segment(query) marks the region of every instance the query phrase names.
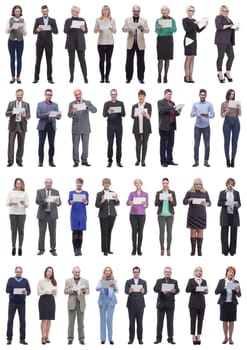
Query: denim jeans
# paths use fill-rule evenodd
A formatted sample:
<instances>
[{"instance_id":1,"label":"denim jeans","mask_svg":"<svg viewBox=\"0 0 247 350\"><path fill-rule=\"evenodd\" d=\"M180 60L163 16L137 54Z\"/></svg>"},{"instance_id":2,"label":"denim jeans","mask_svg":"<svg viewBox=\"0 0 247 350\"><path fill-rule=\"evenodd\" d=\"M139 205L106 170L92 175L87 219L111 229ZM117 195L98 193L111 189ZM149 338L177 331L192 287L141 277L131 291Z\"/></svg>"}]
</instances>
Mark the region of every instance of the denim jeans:
<instances>
[{"instance_id":1,"label":"denim jeans","mask_svg":"<svg viewBox=\"0 0 247 350\"><path fill-rule=\"evenodd\" d=\"M100 333L101 341L105 341L106 339L106 331L107 329L108 336L108 340L111 341L112 341L112 328L113 318L114 306L112 306L110 301L107 302L103 303L104 304L99 307L100 311Z\"/></svg>"},{"instance_id":2,"label":"denim jeans","mask_svg":"<svg viewBox=\"0 0 247 350\"><path fill-rule=\"evenodd\" d=\"M22 68L22 57L24 46L24 41L10 40L8 40L8 46L10 57L10 64L12 77L16 77L14 76L20 77L21 70ZM15 61L17 61L17 68L15 68ZM16 71L16 75L15 73Z\"/></svg>"},{"instance_id":3,"label":"denim jeans","mask_svg":"<svg viewBox=\"0 0 247 350\"><path fill-rule=\"evenodd\" d=\"M194 131L194 159L195 161L199 161L199 149L201 137L202 134L203 136L204 143L205 149L205 153L204 160L207 161L209 160L210 146L210 126L209 126L205 128L199 128L195 126Z\"/></svg>"},{"instance_id":4,"label":"denim jeans","mask_svg":"<svg viewBox=\"0 0 247 350\"><path fill-rule=\"evenodd\" d=\"M224 147L225 155L226 159L230 159L229 153L230 143L230 139L232 143L231 154L231 159L235 159L237 148L238 139L240 130L240 123L238 117L226 117L223 124L224 143Z\"/></svg>"}]
</instances>

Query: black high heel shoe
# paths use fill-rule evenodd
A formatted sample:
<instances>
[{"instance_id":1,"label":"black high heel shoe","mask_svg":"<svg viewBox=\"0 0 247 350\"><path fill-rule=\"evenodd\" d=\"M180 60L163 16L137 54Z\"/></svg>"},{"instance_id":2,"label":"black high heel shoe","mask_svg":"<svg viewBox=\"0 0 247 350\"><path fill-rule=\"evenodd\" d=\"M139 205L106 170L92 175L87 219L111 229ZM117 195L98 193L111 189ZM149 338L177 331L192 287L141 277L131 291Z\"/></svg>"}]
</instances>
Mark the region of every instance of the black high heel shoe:
<instances>
[{"instance_id":1,"label":"black high heel shoe","mask_svg":"<svg viewBox=\"0 0 247 350\"><path fill-rule=\"evenodd\" d=\"M223 78L221 79L219 74L217 74L218 79L220 83L225 83L225 79Z\"/></svg>"},{"instance_id":2,"label":"black high heel shoe","mask_svg":"<svg viewBox=\"0 0 247 350\"><path fill-rule=\"evenodd\" d=\"M228 76L227 73L224 73L224 76L227 78L228 82L233 82L233 79Z\"/></svg>"}]
</instances>

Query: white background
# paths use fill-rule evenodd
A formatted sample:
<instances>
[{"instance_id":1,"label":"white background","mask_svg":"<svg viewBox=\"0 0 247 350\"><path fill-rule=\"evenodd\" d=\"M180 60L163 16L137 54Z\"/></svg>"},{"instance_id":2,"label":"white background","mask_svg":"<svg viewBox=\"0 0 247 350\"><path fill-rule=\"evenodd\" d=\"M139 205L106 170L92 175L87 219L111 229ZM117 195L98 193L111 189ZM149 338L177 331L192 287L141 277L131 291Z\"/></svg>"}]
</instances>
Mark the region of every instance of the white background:
<instances>
[{"instance_id":1,"label":"white background","mask_svg":"<svg viewBox=\"0 0 247 350\"><path fill-rule=\"evenodd\" d=\"M174 35L174 59L170 65L167 84L157 84L156 36L154 29L155 20L160 16L161 2L142 4L141 16L147 18L151 33L145 35L146 43L145 60L146 64L145 85L140 86L136 77L136 65L132 84L125 84L126 34L121 31L125 18L132 15L133 1L126 0L122 3L110 0L106 3L110 6L117 26L110 79L111 84L99 84L100 76L98 69L97 34L93 33L95 19L99 17L104 3L93 0L89 2L77 3L82 9L80 15L86 19L89 31L86 37L87 47L86 54L89 84L84 85L77 59L75 80L74 84L69 84L68 54L64 48L66 36L63 32L64 20L70 16L70 10L75 1L60 2L49 1L50 16L57 19L59 34L53 37L54 44L53 73L55 85L49 86L46 81L46 64L43 56L40 83L32 85L34 72L36 36L32 34L35 18L40 16L40 7L45 3L40 0L33 2L23 0L20 4L27 24L27 33L23 55L22 84L13 86L8 83L11 78L7 45L8 35L4 33L15 1L1 2L0 9L2 14L0 43L2 48L1 67L1 80L2 88L1 101L0 142L1 156L0 160L2 189L1 194L2 227L0 239L1 245L2 270L0 282L0 347L5 348L8 297L5 291L7 279L14 274L14 268L18 265L23 266L23 276L29 279L33 293L27 299L27 341L37 349L41 338L38 315L38 299L36 288L38 280L43 277L43 271L49 265L54 267L58 282L57 313L50 334L52 349L67 343L67 298L63 293L65 279L70 277L73 266L79 265L82 270L81 275L89 280L91 291L87 299L87 307L85 315L85 338L87 349L95 349L100 343L99 328L98 295L95 288L105 266L111 266L119 285L118 301L114 316L114 348L125 349L128 339L128 316L124 291L125 281L132 277L132 266L141 266L141 277L147 280L148 288L144 318L144 349L156 348L153 344L156 334L156 295L153 291L155 280L163 276L163 268L168 265L173 269L173 277L178 280L181 293L177 295L174 325L176 348L188 348L192 346L189 325L188 296L185 292L186 284L196 266L201 265L209 287L201 348L222 344L223 337L217 302L218 297L213 293L219 279L224 277L226 267L231 264L237 268L236 278L240 281L243 293L238 310L238 320L234 334L234 341L239 350L244 349L245 336L243 332L246 305L245 256L246 244L244 214L246 210L246 188L244 167L246 146L245 91L242 87L246 80L243 49L246 38L245 18L240 2L230 3L230 18L235 22L240 22L241 26L236 35L235 59L232 72L234 83L218 84L216 73L216 48L214 44L215 25L214 20L222 3L218 0L211 3L193 1L196 8L195 18L209 17L209 26L198 35L198 55L195 60L194 78L195 84L183 84L184 70L183 37L182 18L186 16L186 8L189 4L183 0L176 0L166 3L171 9L171 16L175 18L178 30ZM82 88L84 99L89 99L98 109L98 113L90 115L92 131L90 138L89 159L92 168L72 168L71 120L67 116L68 104L74 99L73 92L74 88ZM37 207L35 200L36 190L43 187L45 177L52 177L54 187L60 191L62 202L57 223L57 247L58 257L52 257L49 252L49 236L46 237L46 254L37 257L38 225L36 217ZM230 176L236 178L236 188L241 192L242 206L240 210L241 226L239 230L237 255L233 257L222 257L220 249L219 209L217 205L219 191L225 188L225 180ZM187 208L181 202L196 177L201 177L212 201L212 206L207 208L208 224L205 234L202 257L190 257L189 231L186 227ZM8 102L15 98L15 90L20 87L24 89L24 100L31 104L31 115L25 140L24 168L6 168L7 161L8 121L5 117ZM49 87L54 90L54 98L63 114L62 118L57 124L55 161L57 168L49 168L46 147L44 167L38 169L38 139L36 111L37 103L44 99L44 90ZM159 145L157 101L163 98L163 92L167 87L172 89L175 103L185 103L184 109L177 121L178 128L174 148L174 161L180 163L178 167L161 168L159 161ZM194 120L190 118L191 105L197 100L200 87L208 90L208 98L213 104L217 116L211 121L211 140L210 169L203 166L203 143L201 144L200 167L193 169L193 140ZM109 99L110 88L117 88L119 100L125 102L126 116L123 122L123 168L106 168L107 160L106 120L102 117L103 103ZM11 237L8 213L5 201L16 177L23 177L30 200L27 216L22 257L11 257ZM241 129L235 169L228 169L225 165L222 126L220 108L228 88L235 88L236 99L242 101ZM101 180L105 177L111 177L112 189L118 193L121 204L117 209L118 213L112 236L112 249L115 255L104 257L100 251L100 232L95 203L96 193L102 189ZM158 226L154 201L156 191L160 189L163 176L170 178L170 188L176 191L177 202L171 250L171 257L160 257ZM143 190L149 193L150 201L144 230L143 257L131 257L131 232L126 202L129 192L134 190L133 180L140 177L143 181ZM84 234L83 257L73 257L69 216L70 208L67 202L69 190L74 189L77 176L84 178L84 189L89 192L89 198L87 230ZM153 109L151 122L153 132L150 136L145 168L135 167L135 142L132 133L131 106L137 102L137 91L143 87L147 94L146 101L152 103ZM12 349L18 347L18 317L16 316ZM166 344L166 321L163 338ZM75 344L77 344L77 331L75 326ZM138 343L131 348L138 348Z\"/></svg>"}]
</instances>

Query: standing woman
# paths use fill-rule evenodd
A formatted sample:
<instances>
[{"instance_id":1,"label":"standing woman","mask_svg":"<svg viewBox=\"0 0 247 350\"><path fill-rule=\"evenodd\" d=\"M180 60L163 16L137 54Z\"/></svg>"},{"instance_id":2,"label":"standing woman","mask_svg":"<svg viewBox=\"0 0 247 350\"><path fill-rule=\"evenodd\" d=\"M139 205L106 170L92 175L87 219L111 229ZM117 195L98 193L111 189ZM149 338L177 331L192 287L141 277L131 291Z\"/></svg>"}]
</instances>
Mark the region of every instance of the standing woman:
<instances>
[{"instance_id":1,"label":"standing woman","mask_svg":"<svg viewBox=\"0 0 247 350\"><path fill-rule=\"evenodd\" d=\"M235 92L233 89L229 89L226 94L226 101L222 103L221 108L221 115L224 119L223 127L224 141L224 147L226 162L227 167L235 167L235 158L237 150L238 139L239 137L240 127L239 116L241 116L241 105L238 103L233 103L233 107L231 101L235 101ZM231 152L231 162L230 159L230 155L229 151L230 145L230 139L232 143Z\"/></svg>"},{"instance_id":2,"label":"standing woman","mask_svg":"<svg viewBox=\"0 0 247 350\"><path fill-rule=\"evenodd\" d=\"M233 23L231 19L228 17L229 11L228 7L223 4L220 8L220 13L215 19L216 30L215 37L215 44L217 45L218 55L216 63L218 73L217 76L220 83L224 83L226 77L229 82L232 82L233 80L231 76L231 69L234 58L234 52L233 47L235 44L235 30L239 30L239 27ZM226 70L223 76L222 67L225 53L227 55Z\"/></svg>"},{"instance_id":3,"label":"standing woman","mask_svg":"<svg viewBox=\"0 0 247 350\"><path fill-rule=\"evenodd\" d=\"M102 180L103 190L97 193L95 205L99 210L98 216L99 216L101 231L101 249L105 256L109 254L114 254L111 250L111 235L117 214L115 206L119 206L120 202L117 195L114 191L110 190L111 182L110 178L105 178Z\"/></svg>"},{"instance_id":4,"label":"standing woman","mask_svg":"<svg viewBox=\"0 0 247 350\"><path fill-rule=\"evenodd\" d=\"M143 231L146 217L145 210L148 206L148 193L143 191L142 190L142 185L143 183L141 179L135 179L134 184L137 190L130 193L126 204L131 207L130 212L130 221L132 229L132 243L133 247L131 255L136 255L136 251L138 255L142 255L141 247L143 238Z\"/></svg>"},{"instance_id":5,"label":"standing woman","mask_svg":"<svg viewBox=\"0 0 247 350\"><path fill-rule=\"evenodd\" d=\"M158 78L157 82L161 84L161 77L163 66L163 60L164 62L164 75L163 82L167 84L167 78L169 67L170 62L173 58L173 34L177 29L175 20L169 16L171 10L166 6L162 6L161 11L162 17L156 20L155 27L155 31L157 35L157 48L158 70Z\"/></svg>"},{"instance_id":6,"label":"standing woman","mask_svg":"<svg viewBox=\"0 0 247 350\"><path fill-rule=\"evenodd\" d=\"M219 306L220 304L220 319L223 323L224 340L223 340L222 344L226 344L229 340L229 344L233 345L232 335L234 328L234 323L237 318L237 303L238 305L237 297L241 297L241 292L239 282L235 279L236 269L230 265L226 270L225 278L219 280L218 284L215 291L215 294L220 294L218 301Z\"/></svg>"},{"instance_id":7,"label":"standing woman","mask_svg":"<svg viewBox=\"0 0 247 350\"><path fill-rule=\"evenodd\" d=\"M99 33L98 40L98 45L97 45L99 56L99 66L101 77L101 83L110 83L109 78L111 67L111 59L114 47L114 40L113 36L116 32L116 27L115 20L111 16L110 6L106 5L102 7L101 16L96 21L94 29L94 33Z\"/></svg>"},{"instance_id":8,"label":"standing woman","mask_svg":"<svg viewBox=\"0 0 247 350\"><path fill-rule=\"evenodd\" d=\"M188 6L186 9L187 14L187 18L183 18L182 24L185 31L184 44L184 53L186 57L184 65L185 76L184 77L184 82L189 83L194 83L193 78L194 59L197 54L197 33L198 33L205 29L209 22L205 21L205 25L200 28L199 26L199 22L194 19L193 16L195 12L195 7L193 6Z\"/></svg>"},{"instance_id":9,"label":"standing woman","mask_svg":"<svg viewBox=\"0 0 247 350\"><path fill-rule=\"evenodd\" d=\"M190 293L189 305L190 317L191 321L190 326L192 338L193 345L200 345L201 341L200 337L201 335L204 316L205 309L206 305L205 301L205 297L204 295L208 293L207 283L205 279L202 279L202 272L203 274L202 268L199 266L194 269L194 278L189 279L186 288L186 292ZM197 324L197 336L196 333L196 322Z\"/></svg>"},{"instance_id":10,"label":"standing woman","mask_svg":"<svg viewBox=\"0 0 247 350\"><path fill-rule=\"evenodd\" d=\"M198 256L202 255L203 230L206 228L206 207L210 206L211 203L208 192L204 189L202 181L199 177L194 180L193 186L190 189L186 194L182 204L189 205L188 213L187 218L187 228L190 228L191 253L192 257L195 254L196 243L197 245Z\"/></svg>"},{"instance_id":11,"label":"standing woman","mask_svg":"<svg viewBox=\"0 0 247 350\"><path fill-rule=\"evenodd\" d=\"M24 42L23 38L26 34L26 24L22 15L22 9L20 5L15 5L12 10L11 17L8 22L6 33L9 33L8 46L10 57L10 65L12 77L10 81L11 84L17 81L17 83L21 83L20 76L22 68L22 57L24 46ZM15 67L15 61L17 61L17 67Z\"/></svg>"},{"instance_id":12,"label":"standing woman","mask_svg":"<svg viewBox=\"0 0 247 350\"><path fill-rule=\"evenodd\" d=\"M41 332L42 336L41 343L43 344L50 343L49 336L51 324L51 320L55 320L55 298L53 297L57 295L57 283L54 275L54 271L52 267L48 266L44 272L44 278L38 282L37 291L40 297L38 307L39 305L39 318L41 321Z\"/></svg>"},{"instance_id":13,"label":"standing woman","mask_svg":"<svg viewBox=\"0 0 247 350\"><path fill-rule=\"evenodd\" d=\"M89 197L88 192L82 189L83 183L83 179L79 177L76 181L76 189L69 192L69 197L68 202L71 207L70 215L70 219L72 234L72 240L74 251L75 256L82 255L81 250L83 239L83 233L86 229L87 214L86 211L86 205L88 205Z\"/></svg>"},{"instance_id":14,"label":"standing woman","mask_svg":"<svg viewBox=\"0 0 247 350\"><path fill-rule=\"evenodd\" d=\"M100 292L98 300L99 307L100 313L100 330L101 344L105 344L106 336L106 331L107 329L109 344L113 345L114 343L112 339L113 332L112 328L113 318L114 309L117 301L115 294L118 290L117 282L114 278L112 269L109 267L105 267L101 280L99 280L96 290Z\"/></svg>"},{"instance_id":15,"label":"standing woman","mask_svg":"<svg viewBox=\"0 0 247 350\"><path fill-rule=\"evenodd\" d=\"M132 131L135 137L136 145L136 161L135 165L137 166L141 163L142 166L146 166L145 161L147 150L148 139L151 132L152 133L150 120L152 111L152 107L150 103L145 102L146 93L143 89L138 92L138 103L132 106L131 116L133 119L133 126Z\"/></svg>"},{"instance_id":16,"label":"standing woman","mask_svg":"<svg viewBox=\"0 0 247 350\"><path fill-rule=\"evenodd\" d=\"M19 237L18 248L18 255L21 256L22 254L22 248L24 237L24 226L26 218L26 208L28 207L29 203L28 195L25 191L25 184L22 178L16 178L14 182L14 186L12 191L8 195L6 205L9 206L9 213L10 221L12 236L12 256L16 255L16 245L17 233Z\"/></svg>"}]
</instances>

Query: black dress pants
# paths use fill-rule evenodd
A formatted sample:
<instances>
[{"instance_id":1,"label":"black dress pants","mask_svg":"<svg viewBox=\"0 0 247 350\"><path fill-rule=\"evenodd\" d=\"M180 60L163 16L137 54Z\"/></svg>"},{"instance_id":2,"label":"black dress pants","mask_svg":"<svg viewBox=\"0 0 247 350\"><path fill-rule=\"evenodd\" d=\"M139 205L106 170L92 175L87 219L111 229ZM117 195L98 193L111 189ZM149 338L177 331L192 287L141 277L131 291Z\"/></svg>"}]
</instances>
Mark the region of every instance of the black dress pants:
<instances>
[{"instance_id":1,"label":"black dress pants","mask_svg":"<svg viewBox=\"0 0 247 350\"><path fill-rule=\"evenodd\" d=\"M127 49L127 54L125 70L126 68L126 78L129 82L131 80L133 76L134 66L134 56L136 52L137 58L137 76L140 81L144 80L145 65L144 56L145 50L139 50L138 46L136 41L135 40L133 46L131 49Z\"/></svg>"}]
</instances>

